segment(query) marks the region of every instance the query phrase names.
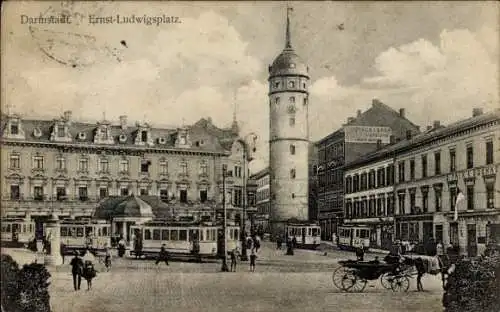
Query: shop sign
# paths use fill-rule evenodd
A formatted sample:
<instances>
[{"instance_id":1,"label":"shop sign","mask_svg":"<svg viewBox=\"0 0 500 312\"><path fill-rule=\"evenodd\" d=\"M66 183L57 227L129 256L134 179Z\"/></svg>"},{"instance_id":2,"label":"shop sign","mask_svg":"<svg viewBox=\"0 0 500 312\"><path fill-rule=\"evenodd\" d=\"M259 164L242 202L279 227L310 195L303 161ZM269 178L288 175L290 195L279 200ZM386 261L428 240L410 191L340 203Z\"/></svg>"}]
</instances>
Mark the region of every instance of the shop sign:
<instances>
[{"instance_id":1,"label":"shop sign","mask_svg":"<svg viewBox=\"0 0 500 312\"><path fill-rule=\"evenodd\" d=\"M497 173L497 169L496 165L488 165L488 166L477 168L469 169L461 171L455 173L451 173L447 175L447 181L450 182L458 180L458 178L469 179L473 179L477 177L485 176L489 176L496 175Z\"/></svg>"}]
</instances>

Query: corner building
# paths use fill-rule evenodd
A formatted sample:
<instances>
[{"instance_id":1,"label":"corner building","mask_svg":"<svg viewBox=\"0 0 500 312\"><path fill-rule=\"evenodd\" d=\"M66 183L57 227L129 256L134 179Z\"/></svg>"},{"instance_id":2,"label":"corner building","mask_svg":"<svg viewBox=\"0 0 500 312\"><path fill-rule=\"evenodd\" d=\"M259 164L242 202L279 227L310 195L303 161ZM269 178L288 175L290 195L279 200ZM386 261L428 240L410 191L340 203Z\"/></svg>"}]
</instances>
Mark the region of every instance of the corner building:
<instances>
[{"instance_id":1,"label":"corner building","mask_svg":"<svg viewBox=\"0 0 500 312\"><path fill-rule=\"evenodd\" d=\"M249 175L242 172L248 167L244 164L243 151L245 147L238 137L238 126L234 121L232 127L222 129L215 126L209 118L203 118L191 126L175 128L156 128L145 122L138 122L134 125L128 124L126 116L121 116L118 125L105 120L94 123L83 123L72 119L71 112L67 111L62 117L49 120L30 119L15 115L2 116L1 140L1 196L2 216L29 217L35 220L39 232L43 222L54 212L63 217L91 217L101 202L109 196L126 196L133 195L149 197L153 196L167 204L168 211L174 211L176 216L195 219L214 219L217 211L222 207L222 164L227 165L230 176L226 178L225 185L228 216L237 222L241 215L244 198L244 180Z\"/></svg>"},{"instance_id":2,"label":"corner building","mask_svg":"<svg viewBox=\"0 0 500 312\"><path fill-rule=\"evenodd\" d=\"M273 233L282 232L284 224L289 219L308 221L308 162L309 144L308 121L308 90L309 84L308 67L299 57L292 48L290 30L290 18L288 9L286 32L286 43L285 48L269 67L269 80L270 130L270 165L271 225Z\"/></svg>"}]
</instances>

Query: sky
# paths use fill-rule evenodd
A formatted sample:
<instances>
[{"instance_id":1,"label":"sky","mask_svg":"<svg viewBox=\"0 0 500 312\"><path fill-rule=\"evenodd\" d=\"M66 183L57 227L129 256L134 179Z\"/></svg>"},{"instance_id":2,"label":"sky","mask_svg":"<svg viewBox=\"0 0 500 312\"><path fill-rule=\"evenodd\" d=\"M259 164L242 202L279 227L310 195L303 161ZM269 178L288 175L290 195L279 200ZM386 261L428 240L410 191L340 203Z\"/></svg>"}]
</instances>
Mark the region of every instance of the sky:
<instances>
[{"instance_id":1,"label":"sky","mask_svg":"<svg viewBox=\"0 0 500 312\"><path fill-rule=\"evenodd\" d=\"M127 115L130 122L147 121L156 126L175 126L194 123L201 118L211 117L215 125L222 127L229 126L235 112L243 136L252 132L258 134L257 151L250 168L255 171L266 166L268 157L269 113L267 94L268 66L284 47L287 2L118 2L24 2L5 2L2 8L1 32L2 56L1 91L2 110L18 113L31 118L54 118L71 109L74 120L95 121L105 118L117 122L120 115ZM366 110L374 97L395 109L404 108L409 119L424 128L437 119L446 124L471 116L473 107L481 107L486 111L499 107L499 3L482 1L462 2L365 2L290 2L294 9L291 18L292 46L310 68L310 140L317 140L338 129L357 109ZM91 24L89 16L98 17L117 16L165 16L176 22L157 25L133 24ZM58 15L62 12L70 16L72 24L30 25L22 23L23 16L30 17Z\"/></svg>"}]
</instances>

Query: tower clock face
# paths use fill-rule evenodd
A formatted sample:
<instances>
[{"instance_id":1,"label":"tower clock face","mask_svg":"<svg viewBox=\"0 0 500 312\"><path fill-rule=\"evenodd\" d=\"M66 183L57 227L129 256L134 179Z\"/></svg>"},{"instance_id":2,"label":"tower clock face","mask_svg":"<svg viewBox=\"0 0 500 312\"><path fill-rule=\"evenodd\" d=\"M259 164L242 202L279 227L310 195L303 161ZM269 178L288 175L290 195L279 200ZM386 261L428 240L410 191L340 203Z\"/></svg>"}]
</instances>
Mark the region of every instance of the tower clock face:
<instances>
[{"instance_id":1,"label":"tower clock face","mask_svg":"<svg viewBox=\"0 0 500 312\"><path fill-rule=\"evenodd\" d=\"M288 106L288 113L292 114L296 112L296 108L294 104L293 106L292 104Z\"/></svg>"}]
</instances>

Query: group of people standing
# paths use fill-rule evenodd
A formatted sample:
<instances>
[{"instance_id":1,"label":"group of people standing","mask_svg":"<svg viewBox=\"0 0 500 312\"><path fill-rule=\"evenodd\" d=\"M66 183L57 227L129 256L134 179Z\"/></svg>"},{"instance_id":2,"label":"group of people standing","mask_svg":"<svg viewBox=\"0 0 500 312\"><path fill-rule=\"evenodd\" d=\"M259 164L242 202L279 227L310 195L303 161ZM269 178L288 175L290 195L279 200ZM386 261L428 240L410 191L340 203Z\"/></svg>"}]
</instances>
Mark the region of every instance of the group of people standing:
<instances>
[{"instance_id":1,"label":"group of people standing","mask_svg":"<svg viewBox=\"0 0 500 312\"><path fill-rule=\"evenodd\" d=\"M82 258L79 252L75 250L74 256L71 261L70 264L72 268L73 284L75 292L76 291L80 290L81 283L82 277L87 281L88 290L92 289L92 279L96 277L97 273L94 266L95 258L88 248Z\"/></svg>"}]
</instances>

